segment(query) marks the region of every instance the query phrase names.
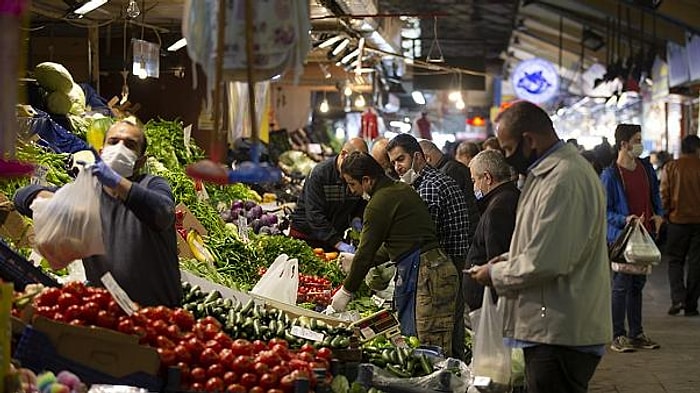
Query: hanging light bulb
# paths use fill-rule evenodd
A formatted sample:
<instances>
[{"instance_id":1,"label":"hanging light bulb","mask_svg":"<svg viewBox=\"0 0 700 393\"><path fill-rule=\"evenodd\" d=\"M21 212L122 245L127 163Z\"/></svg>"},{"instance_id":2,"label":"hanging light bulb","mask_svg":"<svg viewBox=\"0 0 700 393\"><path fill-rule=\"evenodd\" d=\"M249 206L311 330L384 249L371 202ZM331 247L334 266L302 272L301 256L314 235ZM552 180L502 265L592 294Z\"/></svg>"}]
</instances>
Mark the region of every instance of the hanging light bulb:
<instances>
[{"instance_id":1,"label":"hanging light bulb","mask_svg":"<svg viewBox=\"0 0 700 393\"><path fill-rule=\"evenodd\" d=\"M348 82L345 87L343 91L343 94L348 97L352 95L352 90Z\"/></svg>"},{"instance_id":2,"label":"hanging light bulb","mask_svg":"<svg viewBox=\"0 0 700 393\"><path fill-rule=\"evenodd\" d=\"M465 109L465 105L464 101L460 99L455 104L456 109L461 110Z\"/></svg>"},{"instance_id":3,"label":"hanging light bulb","mask_svg":"<svg viewBox=\"0 0 700 393\"><path fill-rule=\"evenodd\" d=\"M139 16L141 12L139 8L136 0L130 0L127 6L126 11L126 17L130 19L134 19L138 17Z\"/></svg>"},{"instance_id":4,"label":"hanging light bulb","mask_svg":"<svg viewBox=\"0 0 700 393\"><path fill-rule=\"evenodd\" d=\"M361 94L359 94L355 100L354 105L355 103L355 107L359 108L363 108L366 104L366 102L363 95Z\"/></svg>"},{"instance_id":5,"label":"hanging light bulb","mask_svg":"<svg viewBox=\"0 0 700 393\"><path fill-rule=\"evenodd\" d=\"M462 100L462 96L460 91L453 91L449 93L448 98L450 101L455 102Z\"/></svg>"},{"instance_id":6,"label":"hanging light bulb","mask_svg":"<svg viewBox=\"0 0 700 393\"><path fill-rule=\"evenodd\" d=\"M138 78L142 80L146 79L148 77L148 73L147 71L145 62L142 60L141 60L139 68L136 74L137 74Z\"/></svg>"},{"instance_id":7,"label":"hanging light bulb","mask_svg":"<svg viewBox=\"0 0 700 393\"><path fill-rule=\"evenodd\" d=\"M322 113L327 113L329 110L329 105L328 101L326 97L326 93L324 90L324 97L321 103L320 102L319 111Z\"/></svg>"}]
</instances>

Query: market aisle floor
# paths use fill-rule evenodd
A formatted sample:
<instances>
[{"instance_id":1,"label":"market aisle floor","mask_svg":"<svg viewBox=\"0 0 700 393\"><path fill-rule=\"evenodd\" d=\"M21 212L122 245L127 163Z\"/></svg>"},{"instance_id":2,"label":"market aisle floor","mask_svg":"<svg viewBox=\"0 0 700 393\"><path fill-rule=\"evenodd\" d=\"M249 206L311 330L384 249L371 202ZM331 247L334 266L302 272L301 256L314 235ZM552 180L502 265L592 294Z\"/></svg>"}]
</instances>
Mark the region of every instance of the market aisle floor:
<instances>
[{"instance_id":1,"label":"market aisle floor","mask_svg":"<svg viewBox=\"0 0 700 393\"><path fill-rule=\"evenodd\" d=\"M661 345L659 350L643 350L632 353L616 353L608 349L591 382L589 389L589 393L675 393L700 392L700 317L669 316L666 312L670 304L666 264L655 268L644 289L643 318L643 326L648 336Z\"/></svg>"}]
</instances>

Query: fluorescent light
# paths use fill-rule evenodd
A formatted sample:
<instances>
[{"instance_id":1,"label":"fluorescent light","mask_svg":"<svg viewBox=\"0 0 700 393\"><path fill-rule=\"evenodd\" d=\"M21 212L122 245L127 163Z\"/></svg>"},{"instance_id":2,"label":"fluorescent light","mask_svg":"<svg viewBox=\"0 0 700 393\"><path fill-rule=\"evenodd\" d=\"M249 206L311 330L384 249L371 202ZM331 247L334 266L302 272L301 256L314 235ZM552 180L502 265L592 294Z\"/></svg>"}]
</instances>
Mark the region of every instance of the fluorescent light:
<instances>
[{"instance_id":1,"label":"fluorescent light","mask_svg":"<svg viewBox=\"0 0 700 393\"><path fill-rule=\"evenodd\" d=\"M342 64L346 64L353 58L359 55L360 54L360 50L361 49L357 48L342 58L340 61Z\"/></svg>"},{"instance_id":2,"label":"fluorescent light","mask_svg":"<svg viewBox=\"0 0 700 393\"><path fill-rule=\"evenodd\" d=\"M323 113L327 113L329 110L329 104L327 99L325 98L324 98L319 107L320 112Z\"/></svg>"},{"instance_id":3,"label":"fluorescent light","mask_svg":"<svg viewBox=\"0 0 700 393\"><path fill-rule=\"evenodd\" d=\"M425 105L426 103L425 97L423 95L421 91L416 90L411 93L413 99L415 103L421 105Z\"/></svg>"},{"instance_id":4,"label":"fluorescent light","mask_svg":"<svg viewBox=\"0 0 700 393\"><path fill-rule=\"evenodd\" d=\"M109 0L90 0L82 5L73 12L77 14L83 15L88 13L105 4Z\"/></svg>"},{"instance_id":5,"label":"fluorescent light","mask_svg":"<svg viewBox=\"0 0 700 393\"><path fill-rule=\"evenodd\" d=\"M337 56L338 55L349 45L350 41L348 38L346 38L341 42L333 49L331 53L333 56Z\"/></svg>"},{"instance_id":6,"label":"fluorescent light","mask_svg":"<svg viewBox=\"0 0 700 393\"><path fill-rule=\"evenodd\" d=\"M186 37L185 39L184 37L177 41L167 48L167 51L174 52L182 48L187 45Z\"/></svg>"},{"instance_id":7,"label":"fluorescent light","mask_svg":"<svg viewBox=\"0 0 700 393\"><path fill-rule=\"evenodd\" d=\"M337 35L335 36L330 38L323 42L319 45L319 48L324 48L329 47L342 39L344 37L341 35Z\"/></svg>"},{"instance_id":8,"label":"fluorescent light","mask_svg":"<svg viewBox=\"0 0 700 393\"><path fill-rule=\"evenodd\" d=\"M456 109L461 110L465 109L465 105L464 101L460 99L455 104Z\"/></svg>"},{"instance_id":9,"label":"fluorescent light","mask_svg":"<svg viewBox=\"0 0 700 393\"><path fill-rule=\"evenodd\" d=\"M450 101L455 102L462 99L461 92L459 91L453 91L449 93L448 98Z\"/></svg>"}]
</instances>

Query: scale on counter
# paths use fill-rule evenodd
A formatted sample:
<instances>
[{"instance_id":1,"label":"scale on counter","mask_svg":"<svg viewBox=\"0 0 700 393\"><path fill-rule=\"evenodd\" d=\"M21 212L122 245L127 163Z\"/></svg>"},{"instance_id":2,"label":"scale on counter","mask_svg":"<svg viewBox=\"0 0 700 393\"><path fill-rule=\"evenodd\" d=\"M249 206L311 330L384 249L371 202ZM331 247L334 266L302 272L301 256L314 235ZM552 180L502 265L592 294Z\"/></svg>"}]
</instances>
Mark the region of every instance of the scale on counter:
<instances>
[{"instance_id":1,"label":"scale on counter","mask_svg":"<svg viewBox=\"0 0 700 393\"><path fill-rule=\"evenodd\" d=\"M350 326L357 328L360 333L360 338L362 342L368 341L380 335L384 335L388 340L395 336L400 336L400 329L399 322L394 314L388 310L382 310L378 312L355 322Z\"/></svg>"}]
</instances>

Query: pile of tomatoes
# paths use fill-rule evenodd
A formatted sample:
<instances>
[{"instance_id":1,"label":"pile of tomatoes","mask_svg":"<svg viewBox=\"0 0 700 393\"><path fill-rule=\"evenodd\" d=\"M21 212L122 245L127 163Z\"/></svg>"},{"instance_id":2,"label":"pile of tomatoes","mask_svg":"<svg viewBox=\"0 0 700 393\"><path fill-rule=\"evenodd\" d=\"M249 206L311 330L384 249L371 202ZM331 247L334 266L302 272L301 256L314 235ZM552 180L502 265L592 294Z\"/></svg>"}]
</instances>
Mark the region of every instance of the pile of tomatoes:
<instances>
[{"instance_id":1,"label":"pile of tomatoes","mask_svg":"<svg viewBox=\"0 0 700 393\"><path fill-rule=\"evenodd\" d=\"M130 316L125 314L105 289L87 287L78 283L72 283L60 288L47 288L33 300L36 314L75 325L93 325L116 330L126 334L139 335L140 343L156 348L164 370L174 365L180 369L182 389L193 391L251 393L292 393L296 379L308 379L312 388L317 381L313 370L324 369L327 380L331 378L328 372L332 354L330 348L317 349L307 343L297 352L290 351L287 341L280 339L273 339L268 342L257 340L234 339L224 332L219 321L210 316L197 320L188 310L167 308L163 306L142 308Z\"/></svg>"},{"instance_id":2,"label":"pile of tomatoes","mask_svg":"<svg viewBox=\"0 0 700 393\"><path fill-rule=\"evenodd\" d=\"M330 280L326 278L312 275L307 275L300 273L299 276L299 285L297 291L297 303L312 303L319 306L324 307L330 304L332 294L334 293L332 284ZM259 271L259 275L262 276L268 270L262 267Z\"/></svg>"}]
</instances>

